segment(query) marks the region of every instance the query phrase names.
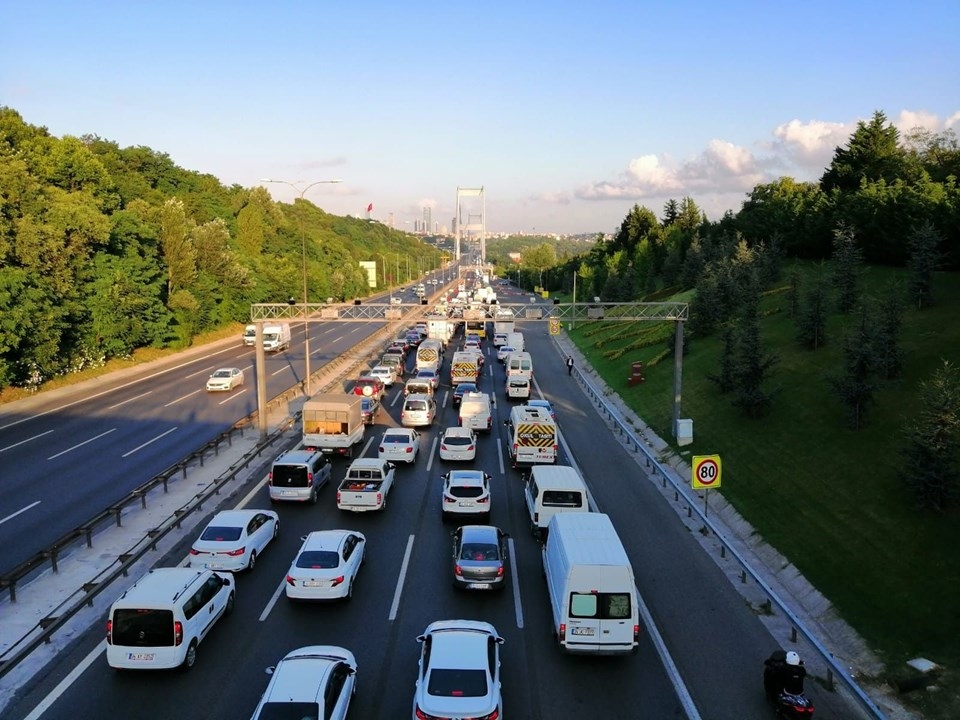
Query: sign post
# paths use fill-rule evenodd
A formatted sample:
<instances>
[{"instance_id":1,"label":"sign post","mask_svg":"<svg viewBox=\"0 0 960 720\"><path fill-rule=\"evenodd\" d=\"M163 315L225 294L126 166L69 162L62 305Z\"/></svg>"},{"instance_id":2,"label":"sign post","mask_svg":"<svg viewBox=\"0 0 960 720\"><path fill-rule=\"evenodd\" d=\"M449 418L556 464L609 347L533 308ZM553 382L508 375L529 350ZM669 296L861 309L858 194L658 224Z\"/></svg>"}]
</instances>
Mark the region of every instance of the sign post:
<instances>
[{"instance_id":1,"label":"sign post","mask_svg":"<svg viewBox=\"0 0 960 720\"><path fill-rule=\"evenodd\" d=\"M549 318L549 334L552 336L559 335L561 331L561 326L559 318Z\"/></svg>"},{"instance_id":2,"label":"sign post","mask_svg":"<svg viewBox=\"0 0 960 720\"><path fill-rule=\"evenodd\" d=\"M708 496L710 488L719 488L721 484L721 460L719 455L709 455L705 456L692 456L692 470L691 485L694 490L701 489L705 490L704 497L704 514L708 517Z\"/></svg>"}]
</instances>

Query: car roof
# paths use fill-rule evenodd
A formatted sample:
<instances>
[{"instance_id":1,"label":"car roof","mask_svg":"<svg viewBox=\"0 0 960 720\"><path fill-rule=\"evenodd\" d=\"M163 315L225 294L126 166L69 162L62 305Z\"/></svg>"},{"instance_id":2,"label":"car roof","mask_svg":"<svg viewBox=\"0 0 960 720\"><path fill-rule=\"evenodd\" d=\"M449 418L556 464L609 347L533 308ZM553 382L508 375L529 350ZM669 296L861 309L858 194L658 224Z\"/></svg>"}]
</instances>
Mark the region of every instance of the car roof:
<instances>
[{"instance_id":1,"label":"car roof","mask_svg":"<svg viewBox=\"0 0 960 720\"><path fill-rule=\"evenodd\" d=\"M303 543L301 550L338 550L346 536L352 534L360 534L350 530L336 529L322 530L309 533Z\"/></svg>"},{"instance_id":2,"label":"car roof","mask_svg":"<svg viewBox=\"0 0 960 720\"><path fill-rule=\"evenodd\" d=\"M334 666L340 662L346 662L355 668L356 663L350 652L335 646L308 646L289 652L278 664L271 679L269 694L263 699L269 702L321 702L320 695L326 683L326 677Z\"/></svg>"},{"instance_id":3,"label":"car roof","mask_svg":"<svg viewBox=\"0 0 960 720\"><path fill-rule=\"evenodd\" d=\"M291 450L281 455L275 460L275 464L298 463L305 463L318 454L318 451L302 450Z\"/></svg>"},{"instance_id":4,"label":"car roof","mask_svg":"<svg viewBox=\"0 0 960 720\"><path fill-rule=\"evenodd\" d=\"M476 621L440 621L431 624L426 631L432 638L430 657L430 664L432 668L488 669L487 644L489 636L497 637L495 629L487 623Z\"/></svg>"},{"instance_id":5,"label":"car roof","mask_svg":"<svg viewBox=\"0 0 960 720\"><path fill-rule=\"evenodd\" d=\"M449 472L449 480L451 483L466 484L482 484L484 477L484 472L479 470L453 470Z\"/></svg>"},{"instance_id":6,"label":"car roof","mask_svg":"<svg viewBox=\"0 0 960 720\"><path fill-rule=\"evenodd\" d=\"M454 426L450 426L444 432L444 436L450 436L469 437L473 435L473 431L470 427Z\"/></svg>"},{"instance_id":7,"label":"car roof","mask_svg":"<svg viewBox=\"0 0 960 720\"><path fill-rule=\"evenodd\" d=\"M488 525L464 525L459 528L461 538L464 543L469 542L490 543L497 544L499 536L499 530L497 527Z\"/></svg>"},{"instance_id":8,"label":"car roof","mask_svg":"<svg viewBox=\"0 0 960 720\"><path fill-rule=\"evenodd\" d=\"M236 510L222 511L216 514L207 525L232 526L245 526L252 517L260 513L265 513L268 511L257 509L246 509L242 510Z\"/></svg>"},{"instance_id":9,"label":"car roof","mask_svg":"<svg viewBox=\"0 0 960 720\"><path fill-rule=\"evenodd\" d=\"M414 437L415 430L411 428L405 428L398 427L394 428L390 428L385 431L384 436L385 437L388 435L402 435L411 439Z\"/></svg>"}]
</instances>

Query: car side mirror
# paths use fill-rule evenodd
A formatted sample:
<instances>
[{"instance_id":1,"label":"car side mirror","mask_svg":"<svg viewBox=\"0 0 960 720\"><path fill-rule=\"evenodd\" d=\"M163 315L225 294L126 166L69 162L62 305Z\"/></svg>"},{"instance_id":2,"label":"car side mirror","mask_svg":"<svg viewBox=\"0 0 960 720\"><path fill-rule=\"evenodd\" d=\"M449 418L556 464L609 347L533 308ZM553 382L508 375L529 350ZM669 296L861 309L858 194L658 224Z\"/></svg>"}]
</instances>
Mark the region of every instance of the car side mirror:
<instances>
[{"instance_id":1,"label":"car side mirror","mask_svg":"<svg viewBox=\"0 0 960 720\"><path fill-rule=\"evenodd\" d=\"M267 666L269 667L265 668L265 673L269 675L270 675L274 674L275 670L275 666Z\"/></svg>"}]
</instances>

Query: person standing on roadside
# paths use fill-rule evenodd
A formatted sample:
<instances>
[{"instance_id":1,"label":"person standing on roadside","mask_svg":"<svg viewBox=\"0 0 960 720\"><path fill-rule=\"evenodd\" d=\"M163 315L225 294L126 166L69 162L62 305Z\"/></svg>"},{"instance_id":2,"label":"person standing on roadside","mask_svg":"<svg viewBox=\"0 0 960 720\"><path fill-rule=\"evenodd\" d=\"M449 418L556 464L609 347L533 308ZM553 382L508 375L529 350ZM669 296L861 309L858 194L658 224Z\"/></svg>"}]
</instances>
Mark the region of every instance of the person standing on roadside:
<instances>
[{"instance_id":1,"label":"person standing on roadside","mask_svg":"<svg viewBox=\"0 0 960 720\"><path fill-rule=\"evenodd\" d=\"M572 370L574 366L574 361L572 355L568 355L566 362L567 369L568 371L568 375L572 375Z\"/></svg>"}]
</instances>

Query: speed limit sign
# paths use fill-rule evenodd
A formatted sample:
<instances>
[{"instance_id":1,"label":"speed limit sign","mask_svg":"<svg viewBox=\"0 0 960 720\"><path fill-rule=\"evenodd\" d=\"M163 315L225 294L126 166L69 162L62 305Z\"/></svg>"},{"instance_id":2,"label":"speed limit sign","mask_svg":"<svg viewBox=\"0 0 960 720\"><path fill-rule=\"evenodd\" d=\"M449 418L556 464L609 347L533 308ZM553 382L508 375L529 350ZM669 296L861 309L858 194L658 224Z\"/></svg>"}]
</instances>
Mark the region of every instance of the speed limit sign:
<instances>
[{"instance_id":1,"label":"speed limit sign","mask_svg":"<svg viewBox=\"0 0 960 720\"><path fill-rule=\"evenodd\" d=\"M721 485L721 460L719 455L710 455L706 456L693 456L692 461L692 485L693 489L706 489L719 488Z\"/></svg>"},{"instance_id":2,"label":"speed limit sign","mask_svg":"<svg viewBox=\"0 0 960 720\"><path fill-rule=\"evenodd\" d=\"M561 327L560 320L556 318L550 318L549 323L549 335L559 335L561 331Z\"/></svg>"}]
</instances>

